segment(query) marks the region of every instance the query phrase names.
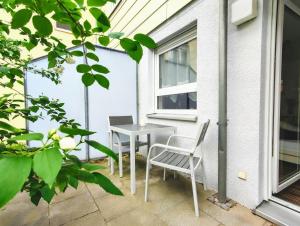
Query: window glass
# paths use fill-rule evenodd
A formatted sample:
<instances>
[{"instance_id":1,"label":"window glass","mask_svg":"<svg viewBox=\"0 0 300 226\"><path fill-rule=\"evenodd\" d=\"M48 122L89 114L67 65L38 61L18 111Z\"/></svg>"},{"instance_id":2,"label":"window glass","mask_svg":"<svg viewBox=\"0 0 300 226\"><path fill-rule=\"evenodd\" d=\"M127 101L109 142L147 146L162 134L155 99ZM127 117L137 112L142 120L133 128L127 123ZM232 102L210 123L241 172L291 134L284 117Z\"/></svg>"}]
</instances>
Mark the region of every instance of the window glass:
<instances>
[{"instance_id":1,"label":"window glass","mask_svg":"<svg viewBox=\"0 0 300 226\"><path fill-rule=\"evenodd\" d=\"M163 88L175 86L190 83L196 82L197 72L197 43L196 38L192 40L187 42L164 53L159 56L159 88Z\"/></svg>"},{"instance_id":2,"label":"window glass","mask_svg":"<svg viewBox=\"0 0 300 226\"><path fill-rule=\"evenodd\" d=\"M64 30L71 31L70 26L68 24L64 24L59 22L56 22L56 27Z\"/></svg>"},{"instance_id":3,"label":"window glass","mask_svg":"<svg viewBox=\"0 0 300 226\"><path fill-rule=\"evenodd\" d=\"M189 93L185 93L169 95L160 96L156 97L158 98L158 109L196 109L197 105L197 93L195 92L191 92Z\"/></svg>"}]
</instances>

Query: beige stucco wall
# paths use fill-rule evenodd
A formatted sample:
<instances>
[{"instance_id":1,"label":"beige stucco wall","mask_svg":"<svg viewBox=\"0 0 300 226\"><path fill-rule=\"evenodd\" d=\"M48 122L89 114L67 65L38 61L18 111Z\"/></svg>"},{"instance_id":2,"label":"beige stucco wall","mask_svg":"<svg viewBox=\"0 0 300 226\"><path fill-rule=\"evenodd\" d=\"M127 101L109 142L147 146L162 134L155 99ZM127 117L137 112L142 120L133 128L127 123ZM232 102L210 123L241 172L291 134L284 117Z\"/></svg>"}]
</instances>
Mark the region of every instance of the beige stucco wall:
<instances>
[{"instance_id":1,"label":"beige stucco wall","mask_svg":"<svg viewBox=\"0 0 300 226\"><path fill-rule=\"evenodd\" d=\"M110 31L117 32L122 32L128 37L133 37L137 33L148 33L168 19L185 6L193 0L133 0L122 0L110 16L111 23L111 27ZM120 49L120 46L118 41L113 41L108 47ZM111 12L111 7L107 7L106 12Z\"/></svg>"}]
</instances>

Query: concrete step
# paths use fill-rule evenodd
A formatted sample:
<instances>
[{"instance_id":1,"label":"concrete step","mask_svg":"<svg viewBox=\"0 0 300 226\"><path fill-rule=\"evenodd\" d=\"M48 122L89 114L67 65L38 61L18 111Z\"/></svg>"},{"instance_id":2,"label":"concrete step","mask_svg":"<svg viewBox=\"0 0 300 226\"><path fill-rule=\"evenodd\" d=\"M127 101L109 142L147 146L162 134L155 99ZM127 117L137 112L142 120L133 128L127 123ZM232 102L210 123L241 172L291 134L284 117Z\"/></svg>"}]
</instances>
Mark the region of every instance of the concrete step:
<instances>
[{"instance_id":1,"label":"concrete step","mask_svg":"<svg viewBox=\"0 0 300 226\"><path fill-rule=\"evenodd\" d=\"M291 209L272 201L265 201L259 205L253 212L255 214L260 216L278 225L289 226L299 226L300 224L300 213L296 211Z\"/></svg>"}]
</instances>

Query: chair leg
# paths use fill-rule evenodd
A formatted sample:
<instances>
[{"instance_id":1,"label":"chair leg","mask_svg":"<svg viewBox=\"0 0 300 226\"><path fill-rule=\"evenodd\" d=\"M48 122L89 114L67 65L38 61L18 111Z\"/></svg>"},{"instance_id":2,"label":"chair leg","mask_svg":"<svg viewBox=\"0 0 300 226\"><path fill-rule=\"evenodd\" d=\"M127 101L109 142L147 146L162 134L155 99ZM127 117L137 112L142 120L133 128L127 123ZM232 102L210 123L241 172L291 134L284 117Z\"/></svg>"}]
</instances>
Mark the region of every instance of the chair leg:
<instances>
[{"instance_id":1,"label":"chair leg","mask_svg":"<svg viewBox=\"0 0 300 226\"><path fill-rule=\"evenodd\" d=\"M149 180L150 166L151 166L150 161L147 160L146 173L145 188L145 202L149 201L148 200L148 192Z\"/></svg>"},{"instance_id":2,"label":"chair leg","mask_svg":"<svg viewBox=\"0 0 300 226\"><path fill-rule=\"evenodd\" d=\"M123 167L122 156L122 152L123 151L119 150L119 177L123 177Z\"/></svg>"},{"instance_id":3,"label":"chair leg","mask_svg":"<svg viewBox=\"0 0 300 226\"><path fill-rule=\"evenodd\" d=\"M190 158L190 162L191 176L192 187L194 203L195 213L196 217L199 217L199 210L198 203L197 190L195 176L194 168L193 163L193 158Z\"/></svg>"},{"instance_id":4,"label":"chair leg","mask_svg":"<svg viewBox=\"0 0 300 226\"><path fill-rule=\"evenodd\" d=\"M208 190L207 189L206 179L205 170L203 162L201 163L202 171L202 178L204 191Z\"/></svg>"},{"instance_id":5,"label":"chair leg","mask_svg":"<svg viewBox=\"0 0 300 226\"><path fill-rule=\"evenodd\" d=\"M111 175L115 174L114 173L114 160L111 158L110 157L110 161Z\"/></svg>"},{"instance_id":6,"label":"chair leg","mask_svg":"<svg viewBox=\"0 0 300 226\"><path fill-rule=\"evenodd\" d=\"M164 168L163 177L163 181L166 181L166 168Z\"/></svg>"}]
</instances>

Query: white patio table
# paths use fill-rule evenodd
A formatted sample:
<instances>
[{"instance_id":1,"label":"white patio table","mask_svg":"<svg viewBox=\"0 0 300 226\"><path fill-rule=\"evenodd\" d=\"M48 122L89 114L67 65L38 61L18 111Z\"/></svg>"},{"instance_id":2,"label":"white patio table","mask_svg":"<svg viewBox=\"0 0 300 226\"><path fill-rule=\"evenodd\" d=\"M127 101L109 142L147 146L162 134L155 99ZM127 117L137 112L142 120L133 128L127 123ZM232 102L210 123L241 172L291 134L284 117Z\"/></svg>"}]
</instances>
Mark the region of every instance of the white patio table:
<instances>
[{"instance_id":1,"label":"white patio table","mask_svg":"<svg viewBox=\"0 0 300 226\"><path fill-rule=\"evenodd\" d=\"M113 134L114 132L127 135L130 137L130 174L131 192L133 195L136 191L136 184L135 165L135 148L136 150L135 144L136 138L137 136L146 135L148 136L148 142L150 142L150 134L155 133L162 132L166 132L170 131L175 133L176 131L176 127L168 126L164 125L152 124L148 123L150 124L141 125L137 124L119 125L110 126L111 133L110 140L110 147L112 147L113 141Z\"/></svg>"}]
</instances>

